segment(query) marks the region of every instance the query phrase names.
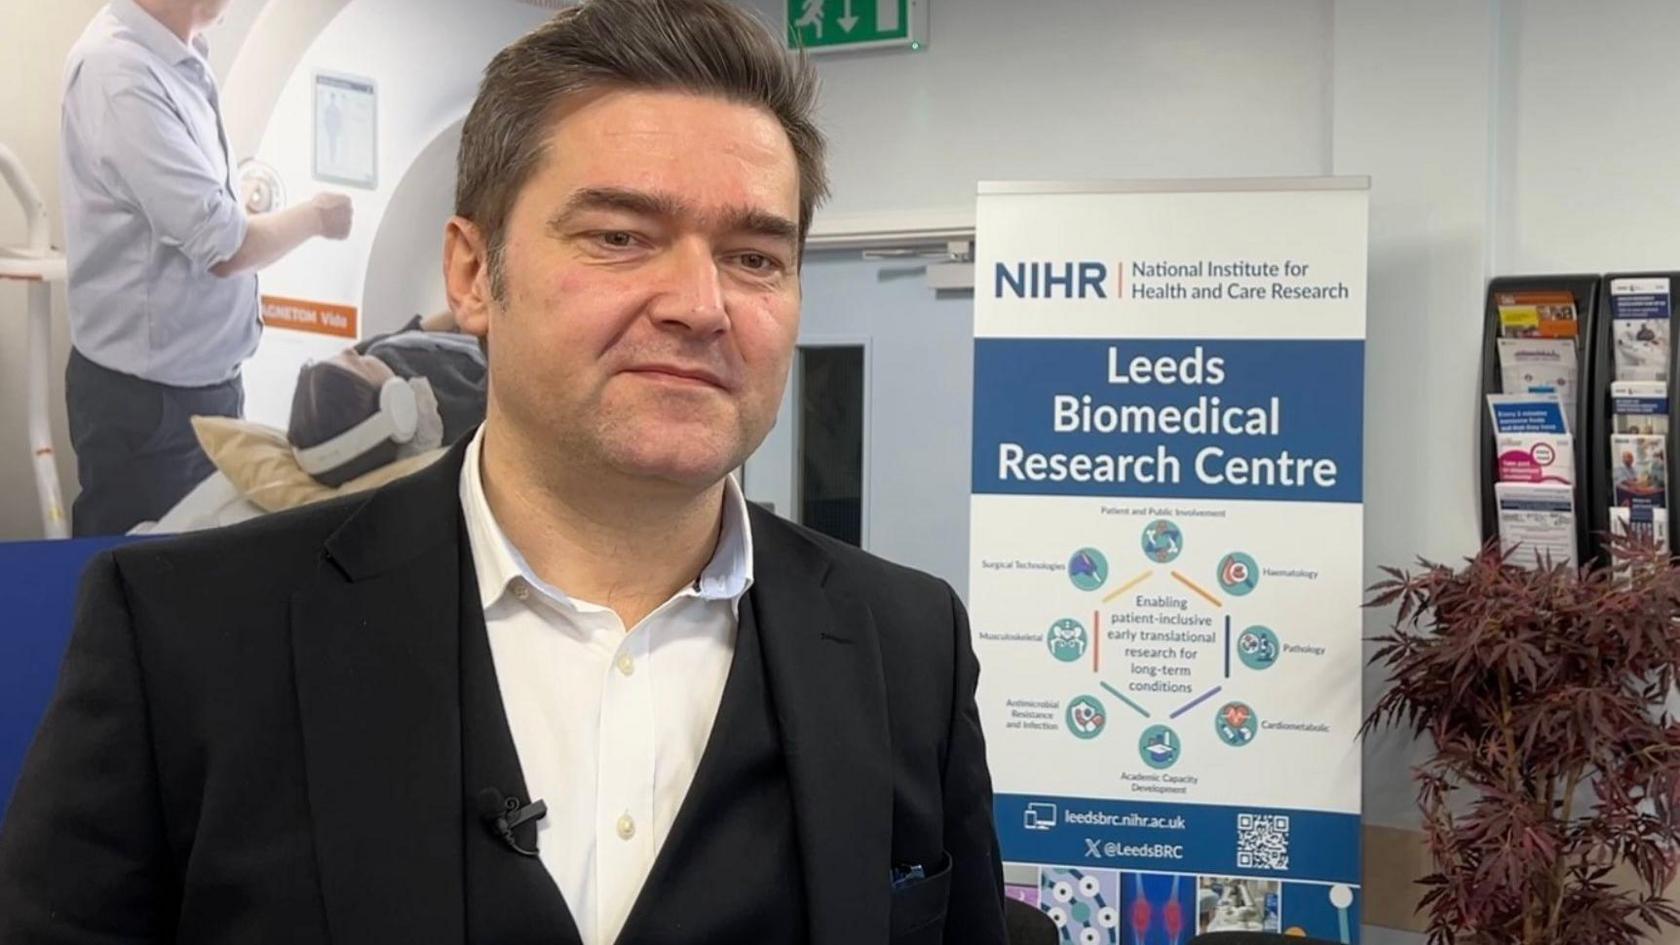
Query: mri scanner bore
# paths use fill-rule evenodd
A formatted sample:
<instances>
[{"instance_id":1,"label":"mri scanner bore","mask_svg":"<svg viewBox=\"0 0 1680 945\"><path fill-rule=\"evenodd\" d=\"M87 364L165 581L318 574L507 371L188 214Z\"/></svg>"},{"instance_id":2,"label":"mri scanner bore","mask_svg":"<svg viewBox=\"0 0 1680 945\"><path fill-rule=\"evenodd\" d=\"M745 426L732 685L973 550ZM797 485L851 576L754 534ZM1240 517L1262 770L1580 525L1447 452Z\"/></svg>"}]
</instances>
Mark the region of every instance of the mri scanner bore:
<instances>
[{"instance_id":1,"label":"mri scanner bore","mask_svg":"<svg viewBox=\"0 0 1680 945\"><path fill-rule=\"evenodd\" d=\"M263 6L229 72L227 95L231 135L243 148L247 200L330 187L352 195L357 215L356 231L341 244L306 246L262 274L264 335L246 370L246 420L279 430L288 424L296 382L305 364L326 362L357 341L399 330L416 314L447 310L440 264L444 226L452 214L459 132L485 67L498 50L553 15L548 5L520 0L335 0L325 3L299 4L270 1Z\"/></svg>"}]
</instances>

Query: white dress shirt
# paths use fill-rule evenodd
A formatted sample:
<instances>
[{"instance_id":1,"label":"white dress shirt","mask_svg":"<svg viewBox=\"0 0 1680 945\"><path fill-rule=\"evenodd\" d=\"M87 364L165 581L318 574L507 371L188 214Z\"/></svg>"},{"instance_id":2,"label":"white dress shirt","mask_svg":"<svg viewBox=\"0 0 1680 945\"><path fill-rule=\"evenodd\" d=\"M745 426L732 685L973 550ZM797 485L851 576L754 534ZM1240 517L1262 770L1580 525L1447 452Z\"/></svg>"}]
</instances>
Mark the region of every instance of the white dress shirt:
<instances>
[{"instance_id":1,"label":"white dress shirt","mask_svg":"<svg viewBox=\"0 0 1680 945\"><path fill-rule=\"evenodd\" d=\"M485 498L480 466L482 427L466 450L460 493L498 683L529 797L545 800L549 812L538 826L539 858L566 899L585 945L609 945L617 939L689 789L716 717L734 653L739 601L752 582L752 543L745 499L734 479L727 480L722 528L714 557L696 580L627 631L613 610L570 596L538 578L501 530Z\"/></svg>"},{"instance_id":2,"label":"white dress shirt","mask_svg":"<svg viewBox=\"0 0 1680 945\"><path fill-rule=\"evenodd\" d=\"M232 379L258 345L260 334L258 283L254 272L219 278L210 269L236 254L246 236L247 223L234 180L236 167L219 112L219 96L202 37L189 45L131 0L113 0L96 15L67 57L62 98L60 172L69 272L69 324L73 344L85 357L106 368L164 384L186 387L208 386Z\"/></svg>"}]
</instances>

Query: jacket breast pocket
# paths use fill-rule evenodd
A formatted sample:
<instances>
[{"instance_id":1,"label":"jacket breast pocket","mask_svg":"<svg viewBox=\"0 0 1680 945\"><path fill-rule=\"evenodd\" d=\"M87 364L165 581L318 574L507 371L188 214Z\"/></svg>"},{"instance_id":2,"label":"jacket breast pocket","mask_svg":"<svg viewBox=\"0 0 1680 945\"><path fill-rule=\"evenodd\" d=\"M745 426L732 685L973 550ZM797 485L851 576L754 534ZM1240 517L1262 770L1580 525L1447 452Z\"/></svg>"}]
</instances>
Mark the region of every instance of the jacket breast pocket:
<instances>
[{"instance_id":1,"label":"jacket breast pocket","mask_svg":"<svg viewBox=\"0 0 1680 945\"><path fill-rule=\"evenodd\" d=\"M952 861L949 854L942 853L938 868L924 878L895 889L892 895L890 917L890 940L893 945L938 945L943 942L943 934L950 891Z\"/></svg>"}]
</instances>

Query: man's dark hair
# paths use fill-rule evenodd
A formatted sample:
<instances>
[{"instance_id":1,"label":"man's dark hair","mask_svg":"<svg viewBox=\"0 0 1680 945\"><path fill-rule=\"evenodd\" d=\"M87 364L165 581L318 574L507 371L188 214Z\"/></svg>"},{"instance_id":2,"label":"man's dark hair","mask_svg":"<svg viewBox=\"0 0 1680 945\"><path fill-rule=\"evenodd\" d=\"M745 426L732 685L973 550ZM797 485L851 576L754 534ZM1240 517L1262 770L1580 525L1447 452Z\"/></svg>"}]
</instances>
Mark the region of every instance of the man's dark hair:
<instances>
[{"instance_id":1,"label":"man's dark hair","mask_svg":"<svg viewBox=\"0 0 1680 945\"><path fill-rule=\"evenodd\" d=\"M605 89L683 90L761 108L777 118L793 147L800 175L800 234L801 250L815 209L826 196L825 142L813 119L817 88L816 72L803 54L789 54L767 26L725 0L584 0L504 49L490 62L463 130L457 170L456 214L475 222L487 240L492 295L504 298L502 262L506 222L517 196L544 159L555 113L569 95Z\"/></svg>"},{"instance_id":2,"label":"man's dark hair","mask_svg":"<svg viewBox=\"0 0 1680 945\"><path fill-rule=\"evenodd\" d=\"M329 361L306 364L300 372L294 394L288 430L288 440L295 448L304 449L320 445L342 434L378 413L380 409L380 389L366 378ZM398 458L399 445L388 438L366 452L335 468L310 475L324 485L335 487L388 464Z\"/></svg>"}]
</instances>

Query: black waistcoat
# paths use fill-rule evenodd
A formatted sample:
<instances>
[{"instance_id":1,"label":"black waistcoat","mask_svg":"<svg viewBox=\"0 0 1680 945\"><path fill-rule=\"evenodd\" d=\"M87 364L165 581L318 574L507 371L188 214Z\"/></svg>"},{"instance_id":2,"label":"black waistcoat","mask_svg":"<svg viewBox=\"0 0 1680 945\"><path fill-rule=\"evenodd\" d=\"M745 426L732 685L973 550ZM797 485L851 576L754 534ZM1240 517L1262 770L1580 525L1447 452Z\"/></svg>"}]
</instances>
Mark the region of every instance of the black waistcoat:
<instances>
[{"instance_id":1,"label":"black waistcoat","mask_svg":"<svg viewBox=\"0 0 1680 945\"><path fill-rule=\"evenodd\" d=\"M790 788L756 624L748 594L741 602L736 648L714 726L691 786L616 945L796 945L806 939L807 912ZM519 855L480 820L478 795L486 786L528 800L502 702L476 588L463 587L461 674L466 922L470 945L579 945L579 935L567 905L538 858ZM515 831L521 847L534 848L537 831L533 825Z\"/></svg>"}]
</instances>

